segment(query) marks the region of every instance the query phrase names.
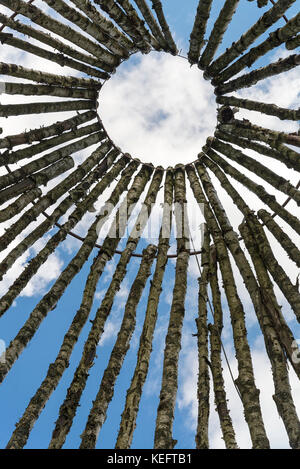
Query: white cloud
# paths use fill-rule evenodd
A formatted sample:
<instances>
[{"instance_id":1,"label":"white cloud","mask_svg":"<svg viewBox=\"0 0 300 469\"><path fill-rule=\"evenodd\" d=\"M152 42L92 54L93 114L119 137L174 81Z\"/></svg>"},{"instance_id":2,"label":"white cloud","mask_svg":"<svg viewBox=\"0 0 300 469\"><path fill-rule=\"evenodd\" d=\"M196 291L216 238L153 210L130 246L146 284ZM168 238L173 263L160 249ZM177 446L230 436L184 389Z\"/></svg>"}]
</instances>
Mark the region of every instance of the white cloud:
<instances>
[{"instance_id":1,"label":"white cloud","mask_svg":"<svg viewBox=\"0 0 300 469\"><path fill-rule=\"evenodd\" d=\"M193 161L204 143L207 136L213 133L216 122L216 108L212 86L203 80L202 73L195 67L191 68L186 60L166 54L157 53L153 52L149 55L131 59L135 66L121 69L105 85L101 91L99 102L99 113L111 137L122 150L153 164L161 164L165 167L179 163L187 163Z\"/></svg>"}]
</instances>

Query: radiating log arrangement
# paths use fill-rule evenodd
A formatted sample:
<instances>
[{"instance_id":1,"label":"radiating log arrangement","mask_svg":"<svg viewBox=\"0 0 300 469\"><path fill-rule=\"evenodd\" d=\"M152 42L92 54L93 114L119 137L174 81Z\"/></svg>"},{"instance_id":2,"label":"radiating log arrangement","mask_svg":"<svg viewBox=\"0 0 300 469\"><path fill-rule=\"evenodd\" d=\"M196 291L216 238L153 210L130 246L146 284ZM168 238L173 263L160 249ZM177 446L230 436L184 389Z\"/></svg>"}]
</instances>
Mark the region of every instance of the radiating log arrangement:
<instances>
[{"instance_id":1,"label":"radiating log arrangement","mask_svg":"<svg viewBox=\"0 0 300 469\"><path fill-rule=\"evenodd\" d=\"M70 235L80 241L76 251L48 290L24 318L0 360L0 382L13 377L16 362L30 344L39 337L40 330L82 269L87 269L81 301L66 330L58 323L62 339L48 370L43 370L33 396L21 411L9 441L1 441L2 448L21 449L30 441L31 431L56 388L60 389L70 362L74 370L57 409L55 420L47 423L51 430L49 449L63 448L89 384L91 367L104 358L97 357L99 343L113 314L117 297L134 259L138 260L128 291L114 345L97 381L81 433L80 449L96 448L114 400L134 334L139 335L136 356L128 385L116 434L115 449L132 448L135 432L145 432L138 418L145 384L151 370L151 357L157 325L162 315L167 326L162 349L160 390L157 394L157 411L153 413L153 447L157 449L176 449L178 431L174 433L184 327L187 314L186 301L190 281L189 262L196 255L199 271L195 340L197 420L194 437L196 449L210 448L211 401L214 401L224 444L227 449L237 449L240 445L223 368L228 366L254 449L265 449L271 447L253 364L253 347L246 320L249 305L244 304L239 285L243 282L269 360L274 386L273 400L292 449L300 449L300 424L290 380L289 369L300 379L300 363L294 324L300 321L299 283L290 274L283 259L300 269L300 184L284 174L300 174L299 131L282 130L286 121L292 124L300 119L300 108L287 108L246 97L246 89L299 67L300 14L290 15L288 10L297 0L257 0L250 7L262 9L258 20L231 44L226 43L232 22L241 12L244 3L237 0L199 0L194 12L187 8L194 16L185 60L213 85L218 107L216 130L190 164L156 168L116 147L103 125L97 108L102 86L117 70L119 65L134 54L160 51L180 56L167 9L173 7L162 0L44 0L45 7L35 5L35 0L0 0L5 12L0 14L0 41L2 46L43 59L49 64L49 71L40 71L20 63L0 63L0 93L18 97L18 101L0 105L0 118L24 121L24 131L7 135L0 130L0 221L3 225L0 238L0 279L5 280L25 254L29 259L0 299L0 317L8 317L15 302L47 261ZM192 249L187 210L189 185L194 202L202 205L205 223L202 239L200 229L196 237L202 241L201 257ZM142 237L153 208L158 202L160 188L163 192L164 205L160 208L161 224L157 242L145 243ZM237 372L233 376L224 347L224 317L231 325ZM169 311L162 311L162 294L168 269L174 267L173 293ZM257 112L280 122L277 130L263 127L256 120ZM236 225L220 194L225 194L241 221ZM40 115L40 128L27 129L27 115ZM111 260L115 263L108 287L102 279ZM79 236L75 230L82 220L88 220L85 236ZM169 253L173 226L176 231L176 255ZM97 242L107 220L111 225L101 245ZM284 58L271 60L272 53L286 48ZM240 118L238 113L246 110L251 120ZM133 209L139 201L143 204L137 216ZM217 8L215 23L210 25L211 13ZM105 291L98 305L97 289ZM143 320L139 317L140 305L145 305ZM75 359L73 351L81 342L81 349ZM59 74L61 67L67 67L72 72ZM43 238L33 255L30 249ZM257 67L256 62L263 57L265 65ZM93 206L101 200L102 206L99 211ZM84 151L84 157L79 160L75 155ZM126 235L133 216L132 230ZM273 248L280 243L280 254Z\"/></svg>"}]
</instances>

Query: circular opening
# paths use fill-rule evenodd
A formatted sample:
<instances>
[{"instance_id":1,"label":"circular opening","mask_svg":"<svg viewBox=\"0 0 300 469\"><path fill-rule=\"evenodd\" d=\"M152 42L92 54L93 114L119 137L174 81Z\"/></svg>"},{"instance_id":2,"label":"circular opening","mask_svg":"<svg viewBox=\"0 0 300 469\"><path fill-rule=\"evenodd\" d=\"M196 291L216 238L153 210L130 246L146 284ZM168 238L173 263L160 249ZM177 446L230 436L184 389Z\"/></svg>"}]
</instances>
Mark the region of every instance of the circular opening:
<instances>
[{"instance_id":1,"label":"circular opening","mask_svg":"<svg viewBox=\"0 0 300 469\"><path fill-rule=\"evenodd\" d=\"M134 157L140 158L143 162L166 167L181 163L185 164L195 160L208 136L213 135L216 123L216 107L215 98L211 84L204 80L202 72L195 66L191 68L188 61L183 58L160 52L152 52L148 55L136 54L119 66L115 75L107 81L100 92L98 111L110 138L124 152L128 152Z\"/></svg>"}]
</instances>

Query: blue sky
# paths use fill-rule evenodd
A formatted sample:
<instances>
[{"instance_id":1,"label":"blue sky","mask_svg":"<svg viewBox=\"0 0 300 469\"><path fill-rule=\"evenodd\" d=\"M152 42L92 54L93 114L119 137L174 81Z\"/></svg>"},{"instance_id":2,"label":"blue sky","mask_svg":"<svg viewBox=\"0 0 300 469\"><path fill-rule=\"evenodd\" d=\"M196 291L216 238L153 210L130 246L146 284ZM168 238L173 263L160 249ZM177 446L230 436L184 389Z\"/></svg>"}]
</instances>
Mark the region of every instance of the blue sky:
<instances>
[{"instance_id":1,"label":"blue sky","mask_svg":"<svg viewBox=\"0 0 300 469\"><path fill-rule=\"evenodd\" d=\"M182 59L152 53L148 56L132 57L103 89L103 100L99 99L99 111L107 121L109 133L122 136L122 150L129 151L147 162L161 151L155 164L174 164L175 152L194 155L194 160L210 132L201 121L205 120L211 122L215 109L213 94L205 96L210 83L202 81L201 73L194 66L188 78L189 65ZM18 360L0 388L0 448L5 447L17 421L22 415L29 401L45 376L49 363L54 361L64 336L80 304L84 285L95 250L89 260L70 285L54 310L49 313L33 339ZM195 321L197 314L197 265L194 258L190 263L186 310L180 359L179 389L174 422L174 438L178 440L177 448L194 448L196 414L195 387L197 377L196 354ZM151 448L153 443L155 419L161 380L164 340L167 328L173 287L175 262L171 260L168 264L164 281L148 378L145 385L132 448ZM64 448L77 448L92 401L95 397L118 331L127 295L138 268L139 261L134 260L130 265L107 324L103 343L98 346L98 359L93 367L75 419ZM0 320L0 339L8 344L14 337L40 299L51 287L61 271L75 254L79 246L79 241L68 238L43 267L38 277ZM238 287L245 306L246 317L258 386L261 388L263 413L273 447L285 447L288 443L271 397L272 389L270 369L250 302L239 274L235 268ZM115 388L115 394L108 411L107 419L100 433L97 448L114 448L126 392L132 377L149 288L149 279L137 312L137 326L131 345ZM87 322L71 357L70 365L35 425L25 448L44 448L48 446L60 406L78 363L91 323ZM281 77L242 91L241 96L293 107L299 106L299 72L291 71ZM163 0L163 4L169 24L182 54L186 54L198 1ZM218 54L241 36L269 7L257 9L256 2L241 0L235 16L226 33ZM249 433L243 420L241 406L228 375L228 370L224 364L226 386L240 447L250 447ZM7 47L3 52L3 61L23 63L27 66L60 73L71 72L56 65L52 70L45 61ZM3 281L2 295L33 255L37 253L46 242L46 238L33 246ZM119 255L108 264L98 284L96 296L90 318L92 319L109 283ZM11 123L3 122L4 133L9 134L20 132L22 127L33 128L40 125L41 115L29 118L11 118ZM238 115L244 117L253 116L255 123L293 132L296 124L243 111ZM225 318L224 341L234 373L236 368L228 310L223 296ZM210 434L213 447L223 447L213 402L211 406ZM218 185L222 202L229 212L234 229L242 219L225 193ZM294 280L298 272L272 238L282 264ZM278 296L295 336L300 337L296 324L282 294L278 290ZM254 210L263 206L258 199L235 183ZM283 56L286 51L282 47L279 52L273 52L255 62L255 67L267 64L271 58ZM94 214L88 214L74 231L83 236ZM282 171L295 184L300 176L272 162L275 170ZM220 2L214 0L208 28L209 33L220 7ZM291 378L299 408L300 389L291 370ZM163 76L170 72L176 94L171 90ZM154 106L147 122L140 122L138 116L145 115L150 106ZM111 192L109 188L95 205L98 210ZM17 102L21 97L3 96L2 103ZM167 111L173 105L178 107L170 124ZM77 165L91 150L74 155ZM285 196L267 185L280 202L285 200ZM141 239L137 251L141 251L151 239ZM293 6L286 14L289 19L297 13L297 6ZM164 97L164 102L155 101L159 89ZM197 249L200 242L196 228L193 232ZM284 24L283 18L273 26L271 31ZM185 117L184 107L192 117L189 123ZM197 207L191 203L190 214L191 219ZM292 236L291 229L282 221L283 228ZM45 123L54 122L54 117L47 115ZM297 206L291 202L290 210L296 214ZM261 43L270 31L260 37L255 44ZM139 146L127 149L136 139ZM37 0L36 5L46 7L42 0ZM141 81L147 72L148 81ZM161 128L157 124L157 116L161 121ZM56 233L54 228L47 237ZM61 120L69 117L65 112ZM203 99L195 99L202 93ZM172 249L176 248L172 237ZM160 190L158 201L163 197ZM187 183L189 198L191 192ZM8 82L8 77L0 78ZM124 247L124 239L119 246Z\"/></svg>"}]
</instances>

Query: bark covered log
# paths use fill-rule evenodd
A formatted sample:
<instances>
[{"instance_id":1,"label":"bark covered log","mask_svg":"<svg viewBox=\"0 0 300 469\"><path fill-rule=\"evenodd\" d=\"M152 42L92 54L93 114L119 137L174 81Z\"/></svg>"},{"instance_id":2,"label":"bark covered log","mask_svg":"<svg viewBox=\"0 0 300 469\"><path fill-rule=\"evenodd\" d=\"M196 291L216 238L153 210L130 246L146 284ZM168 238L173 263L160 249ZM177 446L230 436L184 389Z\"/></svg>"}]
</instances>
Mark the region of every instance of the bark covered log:
<instances>
[{"instance_id":1,"label":"bark covered log","mask_svg":"<svg viewBox=\"0 0 300 469\"><path fill-rule=\"evenodd\" d=\"M175 201L178 205L178 210L175 210L175 216L177 236L177 256L174 288L168 330L166 338L165 345L163 368L163 372L159 404L157 412L154 448L173 449L177 441L173 439L172 430L178 382L178 361L181 344L182 327L185 311L185 300L187 284L187 272L189 260L189 235L187 215L185 211L186 195L185 174L181 165L175 166Z\"/></svg>"}]
</instances>

